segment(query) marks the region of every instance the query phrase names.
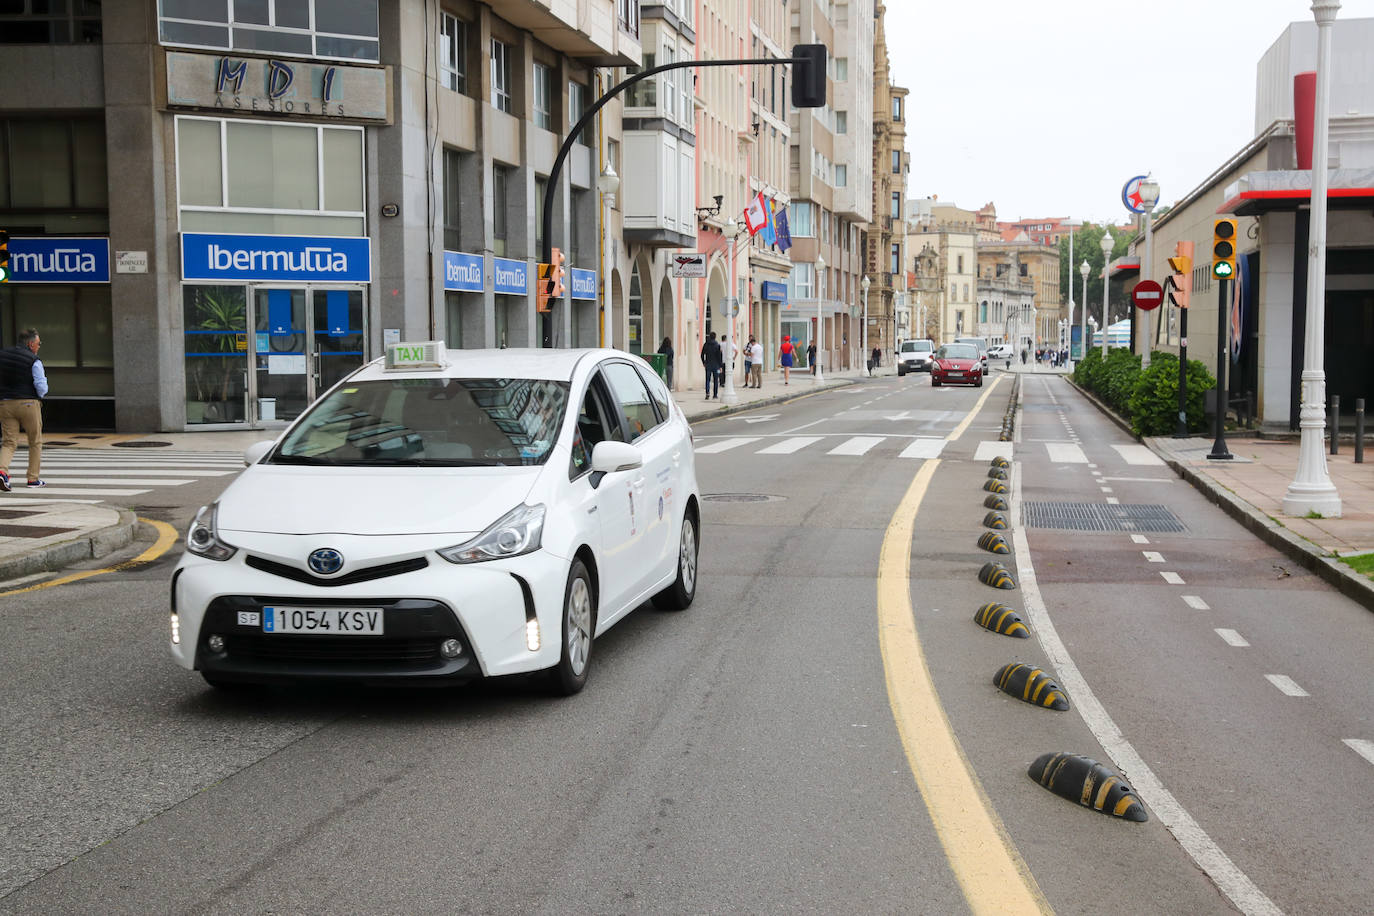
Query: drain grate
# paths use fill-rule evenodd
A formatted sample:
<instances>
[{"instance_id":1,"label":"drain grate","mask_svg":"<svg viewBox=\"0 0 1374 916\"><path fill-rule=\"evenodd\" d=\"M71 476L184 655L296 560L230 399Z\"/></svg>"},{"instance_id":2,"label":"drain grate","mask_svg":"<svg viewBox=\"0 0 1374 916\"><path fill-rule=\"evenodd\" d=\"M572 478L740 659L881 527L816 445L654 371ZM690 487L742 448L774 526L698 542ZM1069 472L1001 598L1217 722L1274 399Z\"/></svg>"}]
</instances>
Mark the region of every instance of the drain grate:
<instances>
[{"instance_id":1,"label":"drain grate","mask_svg":"<svg viewBox=\"0 0 1374 916\"><path fill-rule=\"evenodd\" d=\"M118 442L112 443L112 447L131 448L142 448L165 447L171 446L172 442L149 440L131 440L133 441Z\"/></svg>"},{"instance_id":2,"label":"drain grate","mask_svg":"<svg viewBox=\"0 0 1374 916\"><path fill-rule=\"evenodd\" d=\"M1186 531L1185 527L1166 506L1155 504L1118 504L1039 502L1026 501L1023 505L1023 519L1028 527L1051 528L1090 531L1127 531L1177 533Z\"/></svg>"}]
</instances>

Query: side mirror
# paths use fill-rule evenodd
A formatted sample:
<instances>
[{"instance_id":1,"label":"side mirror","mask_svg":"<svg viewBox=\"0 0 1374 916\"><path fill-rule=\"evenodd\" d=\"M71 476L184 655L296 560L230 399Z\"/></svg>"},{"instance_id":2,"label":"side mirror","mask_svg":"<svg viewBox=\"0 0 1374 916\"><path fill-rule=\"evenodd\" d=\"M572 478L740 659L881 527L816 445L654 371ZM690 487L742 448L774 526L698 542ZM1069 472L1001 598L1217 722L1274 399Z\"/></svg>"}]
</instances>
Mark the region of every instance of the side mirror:
<instances>
[{"instance_id":1,"label":"side mirror","mask_svg":"<svg viewBox=\"0 0 1374 916\"><path fill-rule=\"evenodd\" d=\"M267 440L254 443L244 450L244 460L245 466L250 466L259 462L275 444L275 440Z\"/></svg>"},{"instance_id":2,"label":"side mirror","mask_svg":"<svg viewBox=\"0 0 1374 916\"><path fill-rule=\"evenodd\" d=\"M643 455L640 449L630 443L608 440L597 443L592 452L592 470L603 474L640 468L643 464Z\"/></svg>"}]
</instances>

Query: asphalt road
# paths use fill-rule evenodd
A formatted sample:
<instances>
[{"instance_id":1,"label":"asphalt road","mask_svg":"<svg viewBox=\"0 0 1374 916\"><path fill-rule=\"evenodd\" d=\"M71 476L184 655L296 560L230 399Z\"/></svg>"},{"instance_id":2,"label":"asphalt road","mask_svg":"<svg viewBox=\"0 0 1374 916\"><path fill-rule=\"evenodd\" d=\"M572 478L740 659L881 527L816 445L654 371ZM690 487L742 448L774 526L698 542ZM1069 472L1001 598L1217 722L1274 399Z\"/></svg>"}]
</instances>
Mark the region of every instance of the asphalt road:
<instances>
[{"instance_id":1,"label":"asphalt road","mask_svg":"<svg viewBox=\"0 0 1374 916\"><path fill-rule=\"evenodd\" d=\"M550 912L959 912L1008 891L981 859L1011 861L1029 894L1059 913L1233 912L1236 906L1204 868L1217 869L1247 911L1356 912L1373 896L1367 795L1374 769L1341 740L1371 734L1370 616L1267 550L1162 468L1127 463L1129 441L1055 379L1026 377L1012 492L1019 504L1165 505L1182 532L1077 531L1035 524L1012 531L1014 592L979 583L987 464L980 445L996 439L1013 386L995 372L991 388L930 390L928 377L884 378L697 425L698 472L706 499L697 603L682 615L642 609L600 639L588 689L562 701L517 678L448 692L271 691L224 697L172 663L165 649L169 556L152 565L0 599L0 912ZM1034 758L1058 750L1111 760L1099 739L1134 750L1175 805L1139 825L1087 810L1036 785L1025 773ZM940 741L941 723L913 720L888 685L925 668L975 793L918 770ZM1068 713L1034 708L995 689L991 675L1012 660L1047 667L1053 657L1061 684L1085 684ZM902 642L883 602L884 551L904 524L910 531L904 594L919 651ZM974 609L996 599L1020 609L1038 638L1014 641L975 626ZM990 809L992 833L964 828L964 813ZM1266 675L1287 675L1310 695L1287 696ZM981 843L971 861L946 855L967 839ZM170 520L189 516L191 505L161 505Z\"/></svg>"}]
</instances>

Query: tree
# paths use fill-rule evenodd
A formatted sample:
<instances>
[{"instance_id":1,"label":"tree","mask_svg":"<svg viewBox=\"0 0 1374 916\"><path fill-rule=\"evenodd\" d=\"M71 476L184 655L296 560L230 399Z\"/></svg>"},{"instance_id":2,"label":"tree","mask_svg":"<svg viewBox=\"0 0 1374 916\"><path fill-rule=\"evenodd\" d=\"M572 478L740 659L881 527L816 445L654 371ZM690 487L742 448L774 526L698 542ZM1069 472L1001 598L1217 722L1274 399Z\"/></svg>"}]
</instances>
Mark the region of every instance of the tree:
<instances>
[{"instance_id":1,"label":"tree","mask_svg":"<svg viewBox=\"0 0 1374 916\"><path fill-rule=\"evenodd\" d=\"M1063 234L1059 241L1060 278L1061 300L1067 305L1072 288L1072 297L1076 305L1074 319L1076 324L1081 321L1083 282L1079 267L1085 259L1089 265L1087 300L1088 314L1094 316L1102 315L1102 270L1104 258L1101 248L1101 239L1108 230L1104 225L1086 223L1074 231L1074 264L1069 264L1069 237ZM1124 256L1135 238L1135 233L1115 232L1113 236L1112 259ZM1114 291L1111 303L1112 320L1117 320L1128 312L1124 300L1118 301L1119 293Z\"/></svg>"}]
</instances>

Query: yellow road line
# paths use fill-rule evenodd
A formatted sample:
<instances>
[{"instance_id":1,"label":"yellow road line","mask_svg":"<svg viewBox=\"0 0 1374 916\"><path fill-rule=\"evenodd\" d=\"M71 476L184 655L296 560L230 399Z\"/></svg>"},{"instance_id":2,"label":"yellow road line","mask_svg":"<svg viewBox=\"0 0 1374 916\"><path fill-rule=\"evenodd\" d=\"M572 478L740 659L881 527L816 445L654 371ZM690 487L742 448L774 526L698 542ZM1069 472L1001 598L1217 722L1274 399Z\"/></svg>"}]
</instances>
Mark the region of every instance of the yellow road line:
<instances>
[{"instance_id":1,"label":"yellow road line","mask_svg":"<svg viewBox=\"0 0 1374 916\"><path fill-rule=\"evenodd\" d=\"M0 592L0 597L24 593L53 587L116 571L128 569L154 561L167 551L178 540L178 535L174 527L164 522L141 518L138 520L153 526L158 532L158 536L154 544L134 558L111 566L72 574L23 588Z\"/></svg>"},{"instance_id":2,"label":"yellow road line","mask_svg":"<svg viewBox=\"0 0 1374 916\"><path fill-rule=\"evenodd\" d=\"M974 407L956 427L946 439L951 442L959 439L975 417L981 410L988 399L994 392L1004 377L999 375L978 400Z\"/></svg>"},{"instance_id":3,"label":"yellow road line","mask_svg":"<svg viewBox=\"0 0 1374 916\"><path fill-rule=\"evenodd\" d=\"M910 554L916 514L940 461L928 458L917 473L890 522L880 553L878 588L879 635L890 704L909 763L949 864L971 910L978 914L1040 914L1053 912L993 809L954 734L937 693L921 647L910 599ZM967 425L967 419L950 439Z\"/></svg>"}]
</instances>

